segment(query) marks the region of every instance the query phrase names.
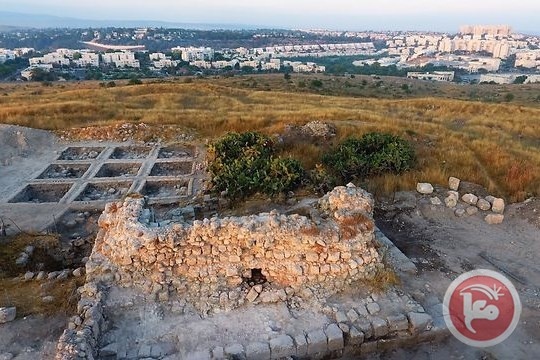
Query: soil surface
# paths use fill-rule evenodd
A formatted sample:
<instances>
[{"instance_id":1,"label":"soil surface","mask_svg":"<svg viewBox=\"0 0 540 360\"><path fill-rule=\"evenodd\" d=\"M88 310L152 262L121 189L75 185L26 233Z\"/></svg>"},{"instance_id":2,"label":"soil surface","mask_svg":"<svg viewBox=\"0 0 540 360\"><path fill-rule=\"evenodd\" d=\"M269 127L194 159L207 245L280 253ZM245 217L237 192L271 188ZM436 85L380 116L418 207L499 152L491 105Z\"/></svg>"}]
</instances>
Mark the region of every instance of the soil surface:
<instances>
[{"instance_id":1,"label":"soil surface","mask_svg":"<svg viewBox=\"0 0 540 360\"><path fill-rule=\"evenodd\" d=\"M537 259L540 255L540 199L532 198L522 203L506 206L504 223L497 225L489 225L484 220L485 212L480 212L472 216L456 217L453 210L443 205L432 205L428 197L412 192L396 193L395 201L381 204L376 219L378 227L416 264L419 271L417 275L402 275L403 286L421 303L428 301L430 297L435 296L442 300L450 282L463 273L475 269L490 269L503 273L517 288L523 308L519 324L513 334L501 344L483 349L474 348L463 344L451 336L443 343L422 345L412 350L400 350L382 354L374 358L388 359L540 359L540 266Z\"/></svg>"}]
</instances>

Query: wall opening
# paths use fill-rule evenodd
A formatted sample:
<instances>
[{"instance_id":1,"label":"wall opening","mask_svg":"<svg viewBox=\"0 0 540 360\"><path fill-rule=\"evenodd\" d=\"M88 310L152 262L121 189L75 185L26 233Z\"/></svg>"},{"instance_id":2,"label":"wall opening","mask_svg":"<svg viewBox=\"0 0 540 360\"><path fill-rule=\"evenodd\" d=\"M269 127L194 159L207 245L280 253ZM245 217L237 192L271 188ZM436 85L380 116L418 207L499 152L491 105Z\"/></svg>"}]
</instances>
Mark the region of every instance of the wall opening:
<instances>
[{"instance_id":1,"label":"wall opening","mask_svg":"<svg viewBox=\"0 0 540 360\"><path fill-rule=\"evenodd\" d=\"M246 283L250 286L252 286L266 283L267 281L266 277L262 274L262 269L260 268L255 268L251 269L251 277L250 277L246 279Z\"/></svg>"}]
</instances>

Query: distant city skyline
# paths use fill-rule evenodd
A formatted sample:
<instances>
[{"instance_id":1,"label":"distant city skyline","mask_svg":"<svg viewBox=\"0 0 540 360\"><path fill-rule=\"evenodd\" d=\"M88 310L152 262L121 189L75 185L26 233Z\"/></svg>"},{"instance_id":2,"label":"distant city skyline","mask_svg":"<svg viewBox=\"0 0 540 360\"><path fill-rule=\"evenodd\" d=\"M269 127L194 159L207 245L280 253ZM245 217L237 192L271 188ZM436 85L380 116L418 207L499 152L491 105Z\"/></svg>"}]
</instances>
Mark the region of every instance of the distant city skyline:
<instances>
[{"instance_id":1,"label":"distant city skyline","mask_svg":"<svg viewBox=\"0 0 540 360\"><path fill-rule=\"evenodd\" d=\"M444 3L434 0L410 0L406 2L398 2L394 0L382 0L366 3L356 0L339 0L320 2L305 0L276 0L266 3L262 3L243 0L220 1L214 0L200 0L196 2L161 0L146 1L140 0L96 0L86 3L61 0L4 0L1 10L35 14L43 14L84 19L115 20L153 20L173 22L259 25L265 27L300 28L321 28L343 30L425 30L457 32L460 25L471 24L507 24L517 31L540 33L540 23L536 20L540 10L540 2L533 0L524 0L509 2L505 0L493 0L489 2L471 2L467 0L456 0Z\"/></svg>"}]
</instances>

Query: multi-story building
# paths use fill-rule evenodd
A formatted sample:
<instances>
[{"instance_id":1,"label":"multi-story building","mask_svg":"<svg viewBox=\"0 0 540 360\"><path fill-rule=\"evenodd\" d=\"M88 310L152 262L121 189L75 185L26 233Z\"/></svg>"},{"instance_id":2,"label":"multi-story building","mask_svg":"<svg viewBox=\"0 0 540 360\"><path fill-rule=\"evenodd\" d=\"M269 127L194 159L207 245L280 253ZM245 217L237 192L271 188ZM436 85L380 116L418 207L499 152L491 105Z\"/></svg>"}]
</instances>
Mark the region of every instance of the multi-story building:
<instances>
[{"instance_id":1,"label":"multi-story building","mask_svg":"<svg viewBox=\"0 0 540 360\"><path fill-rule=\"evenodd\" d=\"M171 49L174 52L180 52L182 60L187 62L198 61L212 61L214 57L215 52L213 48L207 47L176 47Z\"/></svg>"},{"instance_id":2,"label":"multi-story building","mask_svg":"<svg viewBox=\"0 0 540 360\"><path fill-rule=\"evenodd\" d=\"M471 35L473 38L478 39L483 37L502 38L510 36L511 32L511 27L507 25L468 25L460 27L460 33L463 35Z\"/></svg>"},{"instance_id":3,"label":"multi-story building","mask_svg":"<svg viewBox=\"0 0 540 360\"><path fill-rule=\"evenodd\" d=\"M452 71L445 72L441 71L436 71L431 73L429 72L408 72L407 74L407 78L423 80L438 81L443 81L450 82L454 80L455 73Z\"/></svg>"},{"instance_id":4,"label":"multi-story building","mask_svg":"<svg viewBox=\"0 0 540 360\"><path fill-rule=\"evenodd\" d=\"M102 54L102 58L104 63L109 64L113 64L117 67L125 67L140 68L140 62L135 57L135 53L128 51L120 52L106 53Z\"/></svg>"},{"instance_id":5,"label":"multi-story building","mask_svg":"<svg viewBox=\"0 0 540 360\"><path fill-rule=\"evenodd\" d=\"M515 67L532 68L540 68L540 50L530 50L528 51L517 52L516 55Z\"/></svg>"}]
</instances>

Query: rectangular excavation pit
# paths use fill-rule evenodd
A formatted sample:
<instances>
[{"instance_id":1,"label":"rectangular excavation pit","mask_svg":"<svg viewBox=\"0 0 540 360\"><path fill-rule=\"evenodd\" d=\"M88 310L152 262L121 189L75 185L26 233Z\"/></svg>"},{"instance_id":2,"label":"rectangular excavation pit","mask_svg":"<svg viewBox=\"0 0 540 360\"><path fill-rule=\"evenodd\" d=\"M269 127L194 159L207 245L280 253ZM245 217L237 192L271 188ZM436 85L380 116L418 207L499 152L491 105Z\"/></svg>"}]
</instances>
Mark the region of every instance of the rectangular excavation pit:
<instances>
[{"instance_id":1,"label":"rectangular excavation pit","mask_svg":"<svg viewBox=\"0 0 540 360\"><path fill-rule=\"evenodd\" d=\"M158 154L158 158L162 159L175 158L180 158L193 157L195 153L195 146L190 145L175 144L177 145L172 145L160 148Z\"/></svg>"},{"instance_id":2,"label":"rectangular excavation pit","mask_svg":"<svg viewBox=\"0 0 540 360\"><path fill-rule=\"evenodd\" d=\"M81 178L91 165L89 164L50 164L45 171L38 176L38 179L66 179Z\"/></svg>"},{"instance_id":3,"label":"rectangular excavation pit","mask_svg":"<svg viewBox=\"0 0 540 360\"><path fill-rule=\"evenodd\" d=\"M180 176L192 174L193 162L156 162L152 168L151 173L150 171L150 176Z\"/></svg>"},{"instance_id":4,"label":"rectangular excavation pit","mask_svg":"<svg viewBox=\"0 0 540 360\"><path fill-rule=\"evenodd\" d=\"M131 177L136 176L141 166L141 163L106 163L101 166L95 177L99 178L114 177Z\"/></svg>"},{"instance_id":5,"label":"rectangular excavation pit","mask_svg":"<svg viewBox=\"0 0 540 360\"><path fill-rule=\"evenodd\" d=\"M106 183L89 183L81 193L75 200L78 201L107 201L116 200L121 198L127 194L132 184L131 182L108 182Z\"/></svg>"},{"instance_id":6,"label":"rectangular excavation pit","mask_svg":"<svg viewBox=\"0 0 540 360\"><path fill-rule=\"evenodd\" d=\"M180 180L156 181L147 181L144 186L142 190L142 194L151 198L181 197L189 195L189 179L178 179Z\"/></svg>"},{"instance_id":7,"label":"rectangular excavation pit","mask_svg":"<svg viewBox=\"0 0 540 360\"><path fill-rule=\"evenodd\" d=\"M93 159L97 158L104 149L104 147L69 147L60 154L58 160L86 160Z\"/></svg>"},{"instance_id":8,"label":"rectangular excavation pit","mask_svg":"<svg viewBox=\"0 0 540 360\"><path fill-rule=\"evenodd\" d=\"M151 149L150 147L142 146L127 146L125 147L116 147L110 157L110 159L143 159L148 156Z\"/></svg>"},{"instance_id":9,"label":"rectangular excavation pit","mask_svg":"<svg viewBox=\"0 0 540 360\"><path fill-rule=\"evenodd\" d=\"M57 184L31 184L26 186L25 188L9 201L9 203L52 203L59 202L70 189L72 185L71 183L59 183Z\"/></svg>"}]
</instances>

